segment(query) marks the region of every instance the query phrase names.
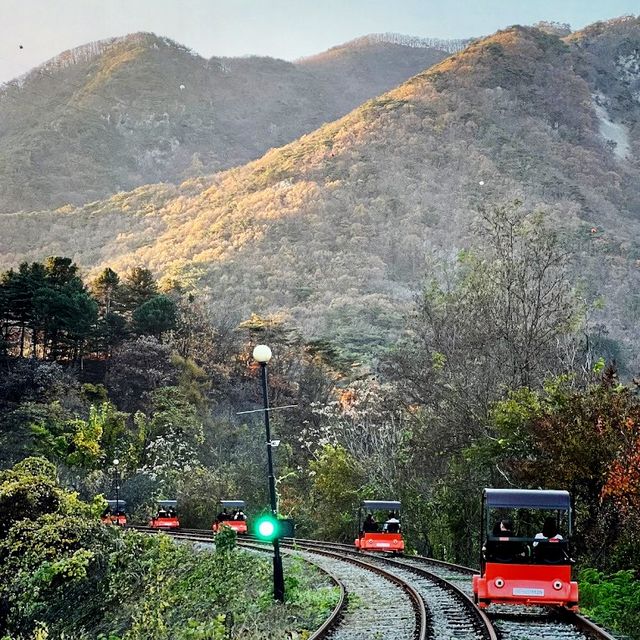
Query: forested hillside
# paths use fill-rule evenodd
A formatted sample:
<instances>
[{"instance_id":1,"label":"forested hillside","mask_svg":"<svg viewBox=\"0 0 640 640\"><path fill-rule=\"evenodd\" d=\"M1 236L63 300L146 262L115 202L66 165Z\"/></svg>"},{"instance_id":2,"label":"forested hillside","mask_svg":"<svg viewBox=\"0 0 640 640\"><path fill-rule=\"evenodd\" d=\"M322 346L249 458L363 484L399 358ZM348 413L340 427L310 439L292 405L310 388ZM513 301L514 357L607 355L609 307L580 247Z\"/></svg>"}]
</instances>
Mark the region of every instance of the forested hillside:
<instances>
[{"instance_id":1,"label":"forested hillside","mask_svg":"<svg viewBox=\"0 0 640 640\"><path fill-rule=\"evenodd\" d=\"M81 204L154 181L181 182L184 178L224 169L258 158L271 147L281 146L358 106L444 58L453 43L444 41L410 46L386 38L348 43L324 56L292 63L270 58L203 58L175 42L148 33L94 43L64 53L17 80L0 87L0 213Z\"/></svg>"},{"instance_id":2,"label":"forested hillside","mask_svg":"<svg viewBox=\"0 0 640 640\"><path fill-rule=\"evenodd\" d=\"M479 507L482 487L568 488L575 502L574 552L585 593L581 603L600 620L635 639L639 637L637 626L640 501L640 405L637 384L625 385L584 338L585 312L571 286L559 238L540 216L500 207L486 212L480 227L485 249L464 257L446 285L428 284L404 325L408 332L373 376L328 342L306 341L296 328L273 317L251 316L234 325L178 288L160 293L149 271L137 269L119 274L107 268L86 285L69 258L57 257L0 273L0 507L6 516L0 529L0 632L31 640L33 629L85 638L116 630L116 637L142 639L157 625L167 637L190 638L184 629L218 629L210 611L233 612L239 629L268 627L268 564L254 574L241 558L194 556L163 543L110 532L97 521L101 494L126 500L131 522L146 522L158 498L176 497L183 527L210 527L219 499L241 495L253 520L267 506L264 440L261 406L260 368L250 355L256 343L269 344L275 354L269 365L269 394L274 406L289 408L272 413L272 432L282 444L275 451L279 512L296 519L298 535L352 542L355 511L361 499L385 495L403 500L403 535L411 549L471 565L479 557ZM278 615L278 623L307 628L326 610L327 599L287 569L288 616ZM95 505L93 511L59 488L56 478ZM25 457L45 456L52 464ZM285 637L279 630L264 638ZM224 589L214 586L223 575Z\"/></svg>"},{"instance_id":3,"label":"forested hillside","mask_svg":"<svg viewBox=\"0 0 640 640\"><path fill-rule=\"evenodd\" d=\"M419 63L423 43L374 37L292 64L271 60L203 61L173 43L145 34L77 51L0 93L0 110L21 94L32 102L0 125L28 127L14 137L16 165L3 164L5 201L26 202L49 193L56 203L104 194L173 167L180 182L147 184L84 205L3 213L0 224L0 506L9 518L0 525L0 635L141 638L162 626L162 638L226 633L226 612L236 615L239 633L269 626L266 637L284 637L286 630L268 625L267 565L246 583L254 595L239 599L246 587L227 580L217 600L218 570L246 578L229 557L207 556L197 568L185 550L109 531L97 523L99 496L124 498L132 522L145 522L160 498L177 498L183 527L210 527L219 498L245 499L250 520L268 505L260 367L250 355L256 343L272 348L268 379L272 429L279 514L295 518L298 536L351 542L360 500L392 496L403 502L403 536L411 550L471 566L480 558L479 510L482 487L568 489L574 502L575 528L572 543L583 610L621 634L640 640L636 616L640 603L640 340L636 332L640 315L640 19L631 17L596 24L576 34L556 26L512 27L458 50L399 86L253 162L215 173L216 162L261 151L228 132L259 130L276 117L252 112L253 82L264 91L264 113L292 113L297 126L332 102L314 89L331 83L350 102L375 81ZM202 83L238 82L226 107L206 118L198 108L207 98L183 79L186 68ZM294 578L292 585L309 599L291 602L279 625L306 611L296 630L307 629L328 601ZM95 119L98 95L117 106ZM159 122L148 114L158 92L163 95ZM293 108L277 101L295 85ZM358 68L359 80L344 84L345 69ZM68 120L67 105L87 120ZM54 116L42 121L43 104Z\"/></svg>"},{"instance_id":4,"label":"forested hillside","mask_svg":"<svg viewBox=\"0 0 640 640\"><path fill-rule=\"evenodd\" d=\"M565 39L534 28L514 27L477 42L383 96L370 101L348 115L248 165L208 177L191 179L178 186L148 186L76 209L4 216L0 250L3 265L56 253L73 256L84 269L110 264L119 269L144 264L160 275L195 285L215 302L244 315L250 311L281 311L301 325L307 335L333 338L353 351L369 353L395 336L400 314L434 261L449 261L463 248L473 246L477 238L472 222L479 208L522 199L524 209L546 209L562 234L574 262L574 282L587 306L598 302L590 317L596 325L605 319L619 361L635 358L626 348L635 343L638 314L638 213L640 203L638 152L640 105L637 96L639 20L628 17L595 26ZM612 126L624 139L622 145L606 137Z\"/></svg>"}]
</instances>

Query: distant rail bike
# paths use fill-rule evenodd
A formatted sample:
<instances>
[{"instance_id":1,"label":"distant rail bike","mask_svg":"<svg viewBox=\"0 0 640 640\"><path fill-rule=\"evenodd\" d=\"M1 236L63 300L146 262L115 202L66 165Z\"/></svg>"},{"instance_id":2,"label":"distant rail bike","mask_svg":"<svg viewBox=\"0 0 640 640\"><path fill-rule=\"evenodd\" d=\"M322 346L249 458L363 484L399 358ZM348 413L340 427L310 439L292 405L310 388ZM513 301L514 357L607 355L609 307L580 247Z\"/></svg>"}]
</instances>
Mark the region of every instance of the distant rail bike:
<instances>
[{"instance_id":1,"label":"distant rail bike","mask_svg":"<svg viewBox=\"0 0 640 640\"><path fill-rule=\"evenodd\" d=\"M174 530L180 528L180 523L176 509L177 505L177 500L160 500L156 503L158 508L156 514L149 520L149 527L156 529Z\"/></svg>"},{"instance_id":2,"label":"distant rail bike","mask_svg":"<svg viewBox=\"0 0 640 640\"><path fill-rule=\"evenodd\" d=\"M239 535L247 534L247 520L244 511L246 504L244 500L220 500L220 507L221 509L212 525L212 529L214 533L219 533L224 526L232 529Z\"/></svg>"},{"instance_id":3,"label":"distant rail bike","mask_svg":"<svg viewBox=\"0 0 640 640\"><path fill-rule=\"evenodd\" d=\"M355 541L355 546L358 550L363 551L402 553L405 547L402 535L400 518L401 502L385 500L363 500L358 511L358 535Z\"/></svg>"},{"instance_id":4,"label":"distant rail bike","mask_svg":"<svg viewBox=\"0 0 640 640\"><path fill-rule=\"evenodd\" d=\"M119 499L115 500L107 500L108 506L103 513L100 520L105 524L124 526L127 526L126 505L126 501Z\"/></svg>"}]
</instances>

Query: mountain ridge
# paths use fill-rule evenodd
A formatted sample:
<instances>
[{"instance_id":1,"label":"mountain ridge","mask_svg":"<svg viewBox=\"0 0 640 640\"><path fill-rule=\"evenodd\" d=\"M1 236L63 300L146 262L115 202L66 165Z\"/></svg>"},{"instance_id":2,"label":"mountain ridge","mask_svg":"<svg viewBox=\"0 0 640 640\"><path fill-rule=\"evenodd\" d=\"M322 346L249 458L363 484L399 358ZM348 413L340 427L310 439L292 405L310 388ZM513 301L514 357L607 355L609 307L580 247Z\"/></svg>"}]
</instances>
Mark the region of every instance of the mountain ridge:
<instances>
[{"instance_id":1,"label":"mountain ridge","mask_svg":"<svg viewBox=\"0 0 640 640\"><path fill-rule=\"evenodd\" d=\"M363 101L390 88L446 55L444 51L387 45L354 54L355 49L321 65L299 64L263 57L204 59L179 43L148 33L139 33L69 50L0 90L0 171L5 178L0 186L0 212L54 208L67 204L78 205L144 184L160 181L180 182L188 177L241 165L351 110Z\"/></svg>"},{"instance_id":2,"label":"mountain ridge","mask_svg":"<svg viewBox=\"0 0 640 640\"><path fill-rule=\"evenodd\" d=\"M397 337L402 316L430 266L424 255L447 262L473 243L473 211L520 198L530 208L544 208L566 238L577 260L575 279L587 301L603 296L610 306L604 313L613 338L630 347L640 309L635 291L640 282L636 261L640 260L638 159L640 103L628 110L631 158L620 160L601 134L592 95L599 86L607 100L630 90L604 60L597 63L610 75L600 80L584 51L554 35L529 27L514 27L484 39L329 124L242 167L182 183L142 188L65 214L66 239L51 231L49 246L29 249L29 227L52 229L56 223L56 213L10 216L16 253L34 259L54 249L93 269L108 265L119 270L143 263L170 281L178 278L208 295L214 305L244 315L250 312L282 312L311 336L332 338L354 350L375 350ZM627 38L640 44L640 22L635 21L626 33L602 36L614 43L609 55L613 61ZM93 228L90 239L80 231L87 223ZM9 245L0 240L0 254L8 255Z\"/></svg>"}]
</instances>

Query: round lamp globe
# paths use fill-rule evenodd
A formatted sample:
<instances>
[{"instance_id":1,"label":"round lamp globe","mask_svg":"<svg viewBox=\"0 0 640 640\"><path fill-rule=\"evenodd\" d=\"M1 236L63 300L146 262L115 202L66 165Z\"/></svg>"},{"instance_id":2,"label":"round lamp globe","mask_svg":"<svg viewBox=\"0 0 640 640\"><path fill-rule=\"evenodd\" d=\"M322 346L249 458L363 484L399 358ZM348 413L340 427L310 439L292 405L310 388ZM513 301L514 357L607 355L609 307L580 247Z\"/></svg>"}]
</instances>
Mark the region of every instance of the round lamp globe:
<instances>
[{"instance_id":1,"label":"round lamp globe","mask_svg":"<svg viewBox=\"0 0 640 640\"><path fill-rule=\"evenodd\" d=\"M265 364L269 362L272 356L271 349L266 345L257 345L253 351L253 357L258 363Z\"/></svg>"}]
</instances>

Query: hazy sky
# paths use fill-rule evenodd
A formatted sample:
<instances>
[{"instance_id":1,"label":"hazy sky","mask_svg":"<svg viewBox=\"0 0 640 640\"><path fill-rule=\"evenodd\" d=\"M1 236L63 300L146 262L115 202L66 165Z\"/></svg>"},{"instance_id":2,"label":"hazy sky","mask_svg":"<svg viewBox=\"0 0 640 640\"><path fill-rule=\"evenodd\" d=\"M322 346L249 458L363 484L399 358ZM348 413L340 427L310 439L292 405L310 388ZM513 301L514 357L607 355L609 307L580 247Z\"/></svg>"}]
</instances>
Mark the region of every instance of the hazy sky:
<instances>
[{"instance_id":1,"label":"hazy sky","mask_svg":"<svg viewBox=\"0 0 640 640\"><path fill-rule=\"evenodd\" d=\"M512 24L532 24L541 20L568 22L575 29L596 21L640 11L639 0L123 0L0 0L0 82L13 78L65 50L95 40L140 31L149 31L169 37L205 56L267 55L291 60L318 52L367 33L394 32L423 37L461 38L488 34Z\"/></svg>"}]
</instances>

